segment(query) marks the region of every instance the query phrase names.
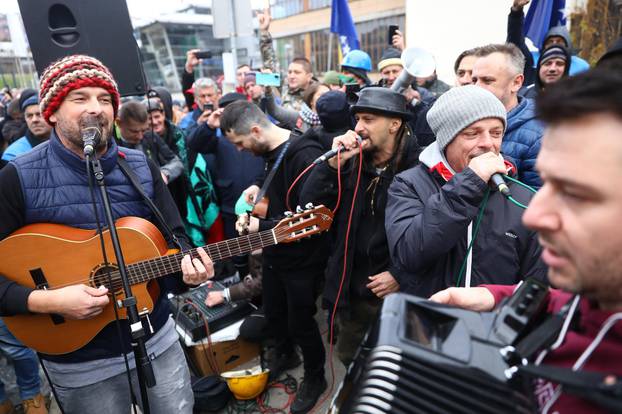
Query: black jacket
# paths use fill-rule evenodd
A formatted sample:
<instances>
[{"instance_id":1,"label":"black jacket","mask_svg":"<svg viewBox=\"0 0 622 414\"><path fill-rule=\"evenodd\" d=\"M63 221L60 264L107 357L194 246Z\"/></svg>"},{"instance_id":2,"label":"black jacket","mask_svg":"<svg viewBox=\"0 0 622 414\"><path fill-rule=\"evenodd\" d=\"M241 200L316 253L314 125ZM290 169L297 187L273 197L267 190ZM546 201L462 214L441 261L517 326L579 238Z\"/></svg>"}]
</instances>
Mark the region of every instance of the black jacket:
<instances>
[{"instance_id":1,"label":"black jacket","mask_svg":"<svg viewBox=\"0 0 622 414\"><path fill-rule=\"evenodd\" d=\"M411 276L410 293L425 297L445 288L456 285L459 272L467 250L467 235L469 224L473 221L473 229L488 186L469 167L450 178L451 174L446 168L437 146L433 144L422 153L421 164L398 175L389 189L386 217L386 228L392 260ZM484 283L501 284L514 284L528 277L546 280L546 267L540 259L541 249L535 232L528 229L521 222L523 210L505 199L501 193L493 189L490 194L472 250L472 273L469 286L476 286ZM533 195L520 186L509 184L514 198L527 205ZM464 287L467 277L463 275L460 285Z\"/></svg>"},{"instance_id":2,"label":"black jacket","mask_svg":"<svg viewBox=\"0 0 622 414\"><path fill-rule=\"evenodd\" d=\"M286 202L286 194L294 180L318 157L325 152L316 140L304 139L294 132L290 137L291 142L279 167L266 192L269 202L266 220L260 220L259 227L260 231L272 228L284 217L284 212L288 210ZM327 234L318 235L296 242L263 248L264 264L286 269L296 270L324 265L328 250L326 241ZM305 182L309 176L308 172L291 191L289 201L291 209L295 209L297 205L305 206L301 201L300 194ZM266 162L266 177L274 164L281 150L285 144L281 145L263 156Z\"/></svg>"},{"instance_id":3,"label":"black jacket","mask_svg":"<svg viewBox=\"0 0 622 414\"><path fill-rule=\"evenodd\" d=\"M403 275L391 263L384 227L384 219L388 188L395 174L416 165L420 149L410 130L406 128L402 137L399 155L390 166L380 173L370 164L364 162L352 219L348 245L347 268L342 292L339 302L339 308L348 308L352 296L367 298L374 295L365 285L369 282L368 277L388 270L401 285ZM326 267L324 297L325 301L331 304L335 303L341 280L343 268L345 241L349 216L353 200L359 162L357 156L346 163L341 173L342 179L342 193L339 207L335 215L331 230L331 253ZM323 204L334 210L338 194L337 173L326 162L314 168L303 189L302 197L305 203Z\"/></svg>"}]
</instances>

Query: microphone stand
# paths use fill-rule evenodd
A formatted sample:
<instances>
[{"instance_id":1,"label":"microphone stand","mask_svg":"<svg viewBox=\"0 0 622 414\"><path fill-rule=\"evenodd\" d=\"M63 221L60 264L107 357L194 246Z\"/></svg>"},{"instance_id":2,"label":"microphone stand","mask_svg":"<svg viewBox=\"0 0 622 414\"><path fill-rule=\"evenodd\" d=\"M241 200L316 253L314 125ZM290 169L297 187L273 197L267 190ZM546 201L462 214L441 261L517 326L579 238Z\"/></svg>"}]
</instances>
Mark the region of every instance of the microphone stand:
<instances>
[{"instance_id":1,"label":"microphone stand","mask_svg":"<svg viewBox=\"0 0 622 414\"><path fill-rule=\"evenodd\" d=\"M127 271L114 221L110 200L106 188L104 180L104 172L98 159L93 154L92 158L87 155L85 161L91 163L95 179L101 191L101 197L110 234L124 291L125 299L117 301L113 306L122 307L126 308L129 322L132 340L132 347L134 355L142 403L142 412L146 414L150 413L147 389L153 387L156 383L152 365L147 353L145 343L145 332L138 312L136 299L132 293Z\"/></svg>"}]
</instances>

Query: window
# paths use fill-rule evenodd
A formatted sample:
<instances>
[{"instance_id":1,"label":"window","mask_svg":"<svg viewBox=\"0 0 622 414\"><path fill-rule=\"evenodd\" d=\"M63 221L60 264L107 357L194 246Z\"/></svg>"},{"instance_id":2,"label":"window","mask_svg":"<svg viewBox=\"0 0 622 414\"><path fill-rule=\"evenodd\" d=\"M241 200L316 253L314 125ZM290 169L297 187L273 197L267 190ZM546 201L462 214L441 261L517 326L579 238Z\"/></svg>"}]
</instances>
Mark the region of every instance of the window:
<instances>
[{"instance_id":1,"label":"window","mask_svg":"<svg viewBox=\"0 0 622 414\"><path fill-rule=\"evenodd\" d=\"M388 25L397 25L403 29L405 25L405 15L395 16L372 20L355 24L359 38L361 49L370 55L372 62L372 71L376 71L376 66L384 50L389 47L388 38ZM291 36L275 39L275 51L281 70L285 70L293 58L297 56L304 56L305 50L305 34L300 34ZM319 31L311 32L309 37L311 45L311 53L310 60L315 74L324 73L328 69L329 28ZM339 43L336 35L332 34L332 54L330 70L339 70L339 60L338 55Z\"/></svg>"}]
</instances>

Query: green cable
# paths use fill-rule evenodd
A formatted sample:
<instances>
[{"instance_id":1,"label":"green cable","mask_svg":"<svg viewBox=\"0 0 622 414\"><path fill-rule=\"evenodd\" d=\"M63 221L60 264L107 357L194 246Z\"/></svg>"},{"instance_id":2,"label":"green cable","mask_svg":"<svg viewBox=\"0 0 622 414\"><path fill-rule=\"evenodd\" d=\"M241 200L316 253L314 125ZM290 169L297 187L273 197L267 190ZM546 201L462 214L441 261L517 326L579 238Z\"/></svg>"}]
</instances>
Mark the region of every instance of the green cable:
<instances>
[{"instance_id":1,"label":"green cable","mask_svg":"<svg viewBox=\"0 0 622 414\"><path fill-rule=\"evenodd\" d=\"M483 218L483 214L489 198L490 192L490 188L488 188L484 196L476 221L475 227L471 241L467 249L465 257L462 263L456 283L456 287L460 287L460 285L467 261L468 257L478 233L479 227L481 222Z\"/></svg>"},{"instance_id":2,"label":"green cable","mask_svg":"<svg viewBox=\"0 0 622 414\"><path fill-rule=\"evenodd\" d=\"M523 209L527 209L529 207L521 203L516 200L511 196L509 196L506 198L514 204Z\"/></svg>"},{"instance_id":3,"label":"green cable","mask_svg":"<svg viewBox=\"0 0 622 414\"><path fill-rule=\"evenodd\" d=\"M504 175L503 177L508 180L517 184L527 189L533 193L536 193L537 191L537 190L530 186L522 182L507 175Z\"/></svg>"}]
</instances>

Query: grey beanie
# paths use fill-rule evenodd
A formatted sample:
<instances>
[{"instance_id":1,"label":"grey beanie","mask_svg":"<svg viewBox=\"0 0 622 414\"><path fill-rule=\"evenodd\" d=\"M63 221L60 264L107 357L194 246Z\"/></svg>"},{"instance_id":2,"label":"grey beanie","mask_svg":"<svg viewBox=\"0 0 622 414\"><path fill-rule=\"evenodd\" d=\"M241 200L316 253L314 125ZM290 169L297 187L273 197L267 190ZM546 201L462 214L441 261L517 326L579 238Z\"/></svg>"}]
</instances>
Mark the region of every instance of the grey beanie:
<instances>
[{"instance_id":1,"label":"grey beanie","mask_svg":"<svg viewBox=\"0 0 622 414\"><path fill-rule=\"evenodd\" d=\"M442 152L446 147L460 132L473 123L486 118L500 118L504 125L504 132L507 125L505 108L499 99L486 89L473 85L466 85L459 87L454 87L440 96L435 102L427 114L427 120L436 137L439 148Z\"/></svg>"}]
</instances>

